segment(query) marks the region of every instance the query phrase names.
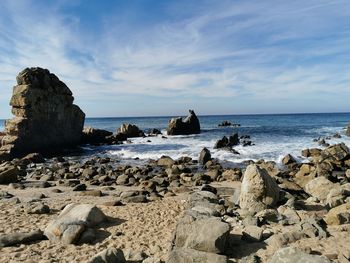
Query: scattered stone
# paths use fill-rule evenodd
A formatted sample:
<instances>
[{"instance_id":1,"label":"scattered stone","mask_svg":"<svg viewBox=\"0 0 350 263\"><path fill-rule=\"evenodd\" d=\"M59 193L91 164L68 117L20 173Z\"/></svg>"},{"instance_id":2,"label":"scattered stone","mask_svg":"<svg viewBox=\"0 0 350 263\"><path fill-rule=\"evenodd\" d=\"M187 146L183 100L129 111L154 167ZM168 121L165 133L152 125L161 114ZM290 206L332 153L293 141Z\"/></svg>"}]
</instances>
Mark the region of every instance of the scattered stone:
<instances>
[{"instance_id":1,"label":"scattered stone","mask_svg":"<svg viewBox=\"0 0 350 263\"><path fill-rule=\"evenodd\" d=\"M197 219L191 216L185 216L179 220L175 232L174 243L175 247L180 248L189 248L194 249L205 252L214 253L222 253L225 249L226 241L228 237L229 233L229 225L217 218L210 218Z\"/></svg>"},{"instance_id":2,"label":"scattered stone","mask_svg":"<svg viewBox=\"0 0 350 263\"><path fill-rule=\"evenodd\" d=\"M275 206L279 199L279 192L280 190L277 184L272 177L269 176L265 169L261 169L256 165L249 165L246 170L244 174L241 186L240 199L239 206L243 209L255 213L267 208Z\"/></svg>"},{"instance_id":3,"label":"scattered stone","mask_svg":"<svg viewBox=\"0 0 350 263\"><path fill-rule=\"evenodd\" d=\"M100 209L93 205L89 204L68 204L63 210L60 214L57 219L49 223L44 232L45 235L53 242L61 242L67 244L74 244L79 241L80 236L84 232L87 227L93 227L105 221L106 221L106 217Z\"/></svg>"},{"instance_id":4,"label":"scattered stone","mask_svg":"<svg viewBox=\"0 0 350 263\"><path fill-rule=\"evenodd\" d=\"M125 258L122 250L120 249L111 248L107 248L93 257L88 263L126 263L126 259Z\"/></svg>"},{"instance_id":5,"label":"scattered stone","mask_svg":"<svg viewBox=\"0 0 350 263\"><path fill-rule=\"evenodd\" d=\"M0 248L10 246L32 242L40 240L44 240L45 238L42 231L41 230L38 230L27 233L18 233L6 234L0 235Z\"/></svg>"},{"instance_id":6,"label":"scattered stone","mask_svg":"<svg viewBox=\"0 0 350 263\"><path fill-rule=\"evenodd\" d=\"M172 118L169 122L167 130L167 134L170 135L180 135L199 134L200 132L200 123L194 111L193 110L189 110L189 115L183 120L181 117L177 118Z\"/></svg>"},{"instance_id":7,"label":"scattered stone","mask_svg":"<svg viewBox=\"0 0 350 263\"><path fill-rule=\"evenodd\" d=\"M184 248L178 248L171 251L168 258L167 263L199 263L227 263L227 257L222 255L220 255L213 253L204 252L192 249Z\"/></svg>"},{"instance_id":8,"label":"scattered stone","mask_svg":"<svg viewBox=\"0 0 350 263\"><path fill-rule=\"evenodd\" d=\"M15 183L18 181L18 176L19 172L17 168L14 166L9 166L5 167L0 167L0 184L4 184Z\"/></svg>"},{"instance_id":9,"label":"scattered stone","mask_svg":"<svg viewBox=\"0 0 350 263\"><path fill-rule=\"evenodd\" d=\"M282 163L283 165L287 165L291 164L296 163L296 161L294 157L292 155L288 154L284 157L283 156Z\"/></svg>"},{"instance_id":10,"label":"scattered stone","mask_svg":"<svg viewBox=\"0 0 350 263\"><path fill-rule=\"evenodd\" d=\"M287 263L305 263L309 262L316 263L328 263L332 262L325 257L316 255L310 255L296 248L290 247L285 247L287 248L282 248L275 252L275 253L272 257L268 262L269 263L282 263L280 262Z\"/></svg>"},{"instance_id":11,"label":"scattered stone","mask_svg":"<svg viewBox=\"0 0 350 263\"><path fill-rule=\"evenodd\" d=\"M206 148L203 148L201 152L200 151L199 159L199 163L203 165L204 165L209 161L211 160L211 155L210 151Z\"/></svg>"},{"instance_id":12,"label":"scattered stone","mask_svg":"<svg viewBox=\"0 0 350 263\"><path fill-rule=\"evenodd\" d=\"M332 208L326 215L324 219L327 224L330 225L335 225L346 224L350 223L350 203L346 203L339 206Z\"/></svg>"}]
</instances>

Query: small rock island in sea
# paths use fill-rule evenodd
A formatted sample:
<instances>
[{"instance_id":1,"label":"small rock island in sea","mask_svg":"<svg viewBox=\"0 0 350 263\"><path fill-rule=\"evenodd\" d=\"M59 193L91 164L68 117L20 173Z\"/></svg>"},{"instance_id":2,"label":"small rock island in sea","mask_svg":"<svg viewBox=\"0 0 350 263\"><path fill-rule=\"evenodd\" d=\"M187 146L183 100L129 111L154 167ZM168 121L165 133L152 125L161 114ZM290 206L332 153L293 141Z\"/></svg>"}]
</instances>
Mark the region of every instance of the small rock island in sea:
<instances>
[{"instance_id":1,"label":"small rock island in sea","mask_svg":"<svg viewBox=\"0 0 350 263\"><path fill-rule=\"evenodd\" d=\"M192 109L186 118L172 118L167 125L167 138L156 127L147 133L133 124L125 123L115 129L115 133L93 127L84 127L85 113L74 103L73 93L57 76L43 68L27 68L19 73L10 104L15 117L7 121L5 131L1 133L0 164L0 262L85 262L124 263L128 262L151 263L187 263L191 262L212 263L247 262L291 263L298 262L350 262L350 150L344 142L318 148L300 149L304 162L288 153L279 164L268 160L248 160L237 165L228 167L224 160L215 159L209 149L223 154L239 154L234 148L252 146L249 135L228 134L214 143L209 140L196 159L185 155L175 159L167 156L142 162L125 163L117 156L84 151L82 146L94 149L107 149L125 144L132 146L134 140L155 138L165 140L174 135L201 134L200 120ZM346 132L350 137L350 125ZM228 130L230 125L224 125Z\"/></svg>"}]
</instances>

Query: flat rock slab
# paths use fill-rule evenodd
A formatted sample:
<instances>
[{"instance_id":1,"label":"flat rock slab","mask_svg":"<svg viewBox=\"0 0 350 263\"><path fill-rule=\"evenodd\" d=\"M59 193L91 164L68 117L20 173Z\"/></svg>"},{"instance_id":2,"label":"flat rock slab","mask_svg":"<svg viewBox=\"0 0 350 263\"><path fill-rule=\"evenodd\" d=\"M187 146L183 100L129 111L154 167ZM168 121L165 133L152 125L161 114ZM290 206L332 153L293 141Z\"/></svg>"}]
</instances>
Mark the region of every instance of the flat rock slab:
<instances>
[{"instance_id":1,"label":"flat rock slab","mask_svg":"<svg viewBox=\"0 0 350 263\"><path fill-rule=\"evenodd\" d=\"M42 231L41 230L37 230L27 233L16 233L0 235L0 247L4 247L31 242L45 239L45 236L44 236Z\"/></svg>"},{"instance_id":2,"label":"flat rock slab","mask_svg":"<svg viewBox=\"0 0 350 263\"><path fill-rule=\"evenodd\" d=\"M95 206L90 204L68 204L60 214L57 219L51 222L46 228L44 232L48 239L54 242L61 242L67 244L73 244L79 241L81 235L87 228L96 226L101 223L107 220L106 216L104 215L102 211Z\"/></svg>"}]
</instances>

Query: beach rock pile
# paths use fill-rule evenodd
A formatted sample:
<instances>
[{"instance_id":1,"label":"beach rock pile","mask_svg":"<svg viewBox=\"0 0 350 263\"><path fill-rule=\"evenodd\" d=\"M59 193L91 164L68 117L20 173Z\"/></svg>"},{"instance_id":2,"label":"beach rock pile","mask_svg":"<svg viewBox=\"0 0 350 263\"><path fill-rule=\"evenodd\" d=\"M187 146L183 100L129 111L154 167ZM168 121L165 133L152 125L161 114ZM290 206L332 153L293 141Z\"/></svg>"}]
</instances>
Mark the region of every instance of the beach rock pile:
<instances>
[{"instance_id":1,"label":"beach rock pile","mask_svg":"<svg viewBox=\"0 0 350 263\"><path fill-rule=\"evenodd\" d=\"M26 68L17 75L17 85L13 89L13 94L10 103L12 107L12 112L15 116L14 118L5 122L5 134L1 139L0 158L9 158L20 157L32 152L55 152L61 150L65 147L70 147L78 145L81 139L85 115L78 106L73 104L74 99L70 90L57 76L51 73L47 69L37 68Z\"/></svg>"},{"instance_id":2,"label":"beach rock pile","mask_svg":"<svg viewBox=\"0 0 350 263\"><path fill-rule=\"evenodd\" d=\"M167 130L167 134L170 135L180 135L199 134L200 132L200 123L198 118L193 110L189 110L189 115L184 119L180 118L182 117L176 118L172 118L169 122Z\"/></svg>"}]
</instances>

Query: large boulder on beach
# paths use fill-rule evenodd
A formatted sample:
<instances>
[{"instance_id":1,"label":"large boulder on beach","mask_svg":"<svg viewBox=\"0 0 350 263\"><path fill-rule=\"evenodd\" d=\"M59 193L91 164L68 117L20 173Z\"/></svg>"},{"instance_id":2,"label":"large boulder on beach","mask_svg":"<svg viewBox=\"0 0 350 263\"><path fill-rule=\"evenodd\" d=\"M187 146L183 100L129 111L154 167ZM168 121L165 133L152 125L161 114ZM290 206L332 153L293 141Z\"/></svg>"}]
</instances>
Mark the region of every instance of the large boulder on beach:
<instances>
[{"instance_id":1,"label":"large boulder on beach","mask_svg":"<svg viewBox=\"0 0 350 263\"><path fill-rule=\"evenodd\" d=\"M126 123L124 123L124 125L123 123L119 129L118 127L117 134L123 134L127 136L128 138L137 137L141 137L145 136L144 132L141 130L140 130L138 126L132 124Z\"/></svg>"},{"instance_id":2,"label":"large boulder on beach","mask_svg":"<svg viewBox=\"0 0 350 263\"><path fill-rule=\"evenodd\" d=\"M240 205L241 209L249 211L252 213L258 212L267 208L275 206L279 199L279 195L280 189L274 179L269 175L267 171L254 164L250 164L247 168L244 174L241 186L239 205Z\"/></svg>"},{"instance_id":3,"label":"large boulder on beach","mask_svg":"<svg viewBox=\"0 0 350 263\"><path fill-rule=\"evenodd\" d=\"M0 158L9 158L20 157L32 152L54 152L60 150L65 147L75 146L80 143L81 139L85 115L78 106L73 104L73 98L71 90L55 75L49 72L49 70L40 68L26 68L17 75L17 84L13 89L13 94L10 103L12 107L12 112L16 117L5 122L5 134L1 139Z\"/></svg>"},{"instance_id":4,"label":"large boulder on beach","mask_svg":"<svg viewBox=\"0 0 350 263\"><path fill-rule=\"evenodd\" d=\"M55 242L59 242L67 244L73 244L77 243L84 232L94 227L107 220L107 218L101 210L95 206L91 204L77 204L73 203L68 205L63 209L58 218L49 223L49 224L45 229L44 234L50 241Z\"/></svg>"},{"instance_id":5,"label":"large boulder on beach","mask_svg":"<svg viewBox=\"0 0 350 263\"><path fill-rule=\"evenodd\" d=\"M180 118L182 117L176 118L172 118L169 122L167 130L167 134L170 135L180 135L199 134L200 132L200 123L198 118L193 110L189 110L189 115L184 119Z\"/></svg>"}]
</instances>

